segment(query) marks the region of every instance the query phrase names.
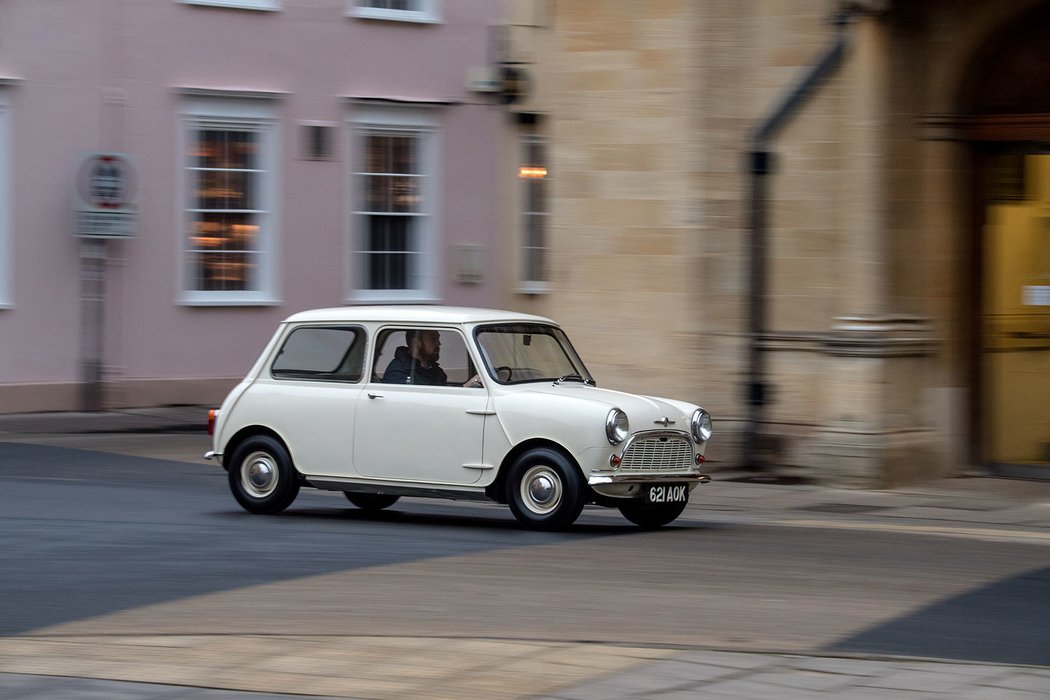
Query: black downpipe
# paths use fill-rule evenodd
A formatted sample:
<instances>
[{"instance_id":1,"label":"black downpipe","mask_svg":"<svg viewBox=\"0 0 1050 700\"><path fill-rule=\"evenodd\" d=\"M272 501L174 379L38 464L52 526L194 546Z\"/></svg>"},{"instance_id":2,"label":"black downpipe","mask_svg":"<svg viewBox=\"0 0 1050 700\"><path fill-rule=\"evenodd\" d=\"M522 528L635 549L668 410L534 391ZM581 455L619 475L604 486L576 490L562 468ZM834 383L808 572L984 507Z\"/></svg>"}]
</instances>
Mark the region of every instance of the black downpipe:
<instances>
[{"instance_id":1,"label":"black downpipe","mask_svg":"<svg viewBox=\"0 0 1050 700\"><path fill-rule=\"evenodd\" d=\"M840 64L847 48L847 28L852 18L852 12L844 11L834 16L833 23L836 29L836 37L820 58L753 133L749 158L751 189L751 244L750 248L749 333L750 340L748 381L746 393L749 414L744 439L743 467L758 470L764 466L757 445L764 416L764 407L770 400L770 390L767 384L762 342L767 330L766 286L767 276L767 178L775 169L774 154L768 149L775 135L801 107L804 103Z\"/></svg>"}]
</instances>

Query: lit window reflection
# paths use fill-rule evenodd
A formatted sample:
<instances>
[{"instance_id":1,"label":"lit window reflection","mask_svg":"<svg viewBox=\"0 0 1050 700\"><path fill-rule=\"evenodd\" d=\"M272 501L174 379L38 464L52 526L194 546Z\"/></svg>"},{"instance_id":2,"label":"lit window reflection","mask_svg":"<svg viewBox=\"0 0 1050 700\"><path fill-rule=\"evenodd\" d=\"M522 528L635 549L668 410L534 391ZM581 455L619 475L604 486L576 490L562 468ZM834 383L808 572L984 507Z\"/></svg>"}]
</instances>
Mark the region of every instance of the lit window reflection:
<instances>
[{"instance_id":1,"label":"lit window reflection","mask_svg":"<svg viewBox=\"0 0 1050 700\"><path fill-rule=\"evenodd\" d=\"M256 199L262 172L257 167L260 145L258 132L250 130L209 128L192 130L188 172L190 188L188 244L193 289L201 291L242 291L258 289L257 271L260 255L260 218L263 213Z\"/></svg>"},{"instance_id":2,"label":"lit window reflection","mask_svg":"<svg viewBox=\"0 0 1050 700\"><path fill-rule=\"evenodd\" d=\"M541 284L547 281L547 226L548 216L546 199L548 183L548 172L545 140L538 136L530 134L524 137L522 143L522 162L519 166L518 175L522 185L522 283L527 284Z\"/></svg>"}]
</instances>

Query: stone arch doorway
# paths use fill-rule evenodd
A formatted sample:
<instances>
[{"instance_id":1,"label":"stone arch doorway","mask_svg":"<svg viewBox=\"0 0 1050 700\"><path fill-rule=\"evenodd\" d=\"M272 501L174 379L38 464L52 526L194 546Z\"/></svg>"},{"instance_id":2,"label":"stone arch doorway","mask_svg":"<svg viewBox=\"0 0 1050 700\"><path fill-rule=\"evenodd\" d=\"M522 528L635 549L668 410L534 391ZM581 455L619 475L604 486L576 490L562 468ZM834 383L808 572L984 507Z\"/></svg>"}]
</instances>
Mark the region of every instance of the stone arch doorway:
<instances>
[{"instance_id":1,"label":"stone arch doorway","mask_svg":"<svg viewBox=\"0 0 1050 700\"><path fill-rule=\"evenodd\" d=\"M1020 476L1050 476L1050 42L1045 38L1050 30L1050 1L1023 12L993 32L975 54L959 97L961 135L969 144L973 166L972 264L969 271L971 320L970 357L974 401L971 410L973 455L994 472Z\"/></svg>"}]
</instances>

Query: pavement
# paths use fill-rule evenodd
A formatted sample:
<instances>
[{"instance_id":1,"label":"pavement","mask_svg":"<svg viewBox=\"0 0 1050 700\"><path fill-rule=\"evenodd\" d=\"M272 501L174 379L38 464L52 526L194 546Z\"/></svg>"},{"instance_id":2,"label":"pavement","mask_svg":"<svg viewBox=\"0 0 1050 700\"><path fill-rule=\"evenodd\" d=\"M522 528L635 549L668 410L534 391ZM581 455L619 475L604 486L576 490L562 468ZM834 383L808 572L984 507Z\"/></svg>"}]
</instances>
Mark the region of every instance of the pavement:
<instances>
[{"instance_id":1,"label":"pavement","mask_svg":"<svg viewBox=\"0 0 1050 700\"><path fill-rule=\"evenodd\" d=\"M182 405L93 412L53 412L18 414L0 414L0 438L23 435L112 433L151 433L202 432L206 431L209 409L216 406Z\"/></svg>"},{"instance_id":2,"label":"pavement","mask_svg":"<svg viewBox=\"0 0 1050 700\"><path fill-rule=\"evenodd\" d=\"M33 634L0 638L0 698L17 700L140 699L260 700L307 697L358 700L476 699L481 700L663 700L748 698L752 700L950 698L1037 700L1050 697L1050 667L859 655L813 656L767 651L503 639L271 635L153 635L142 631L96 636L45 630ZM719 499L703 504L704 521L749 522L799 527L898 532L1045 546L1050 560L1050 481L991 478L980 473L891 490L849 491L796 482L773 475L715 470ZM208 407L179 406L109 412L0 415L0 442L34 442L139 454L150 454L150 435L169 434L164 458L197 461L208 440L204 432Z\"/></svg>"}]
</instances>

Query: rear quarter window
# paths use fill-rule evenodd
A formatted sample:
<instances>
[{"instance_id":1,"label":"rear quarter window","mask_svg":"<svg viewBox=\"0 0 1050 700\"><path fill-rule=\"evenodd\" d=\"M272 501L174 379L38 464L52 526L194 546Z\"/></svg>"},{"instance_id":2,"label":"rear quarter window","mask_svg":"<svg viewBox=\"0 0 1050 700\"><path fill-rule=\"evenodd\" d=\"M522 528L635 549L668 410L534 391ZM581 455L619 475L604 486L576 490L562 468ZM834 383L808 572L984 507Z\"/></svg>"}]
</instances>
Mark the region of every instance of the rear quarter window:
<instances>
[{"instance_id":1,"label":"rear quarter window","mask_svg":"<svg viewBox=\"0 0 1050 700\"><path fill-rule=\"evenodd\" d=\"M292 331L285 340L271 366L271 375L277 379L301 379L325 381L359 382L362 377L365 352L365 335L363 329L350 327L302 327Z\"/></svg>"}]
</instances>

